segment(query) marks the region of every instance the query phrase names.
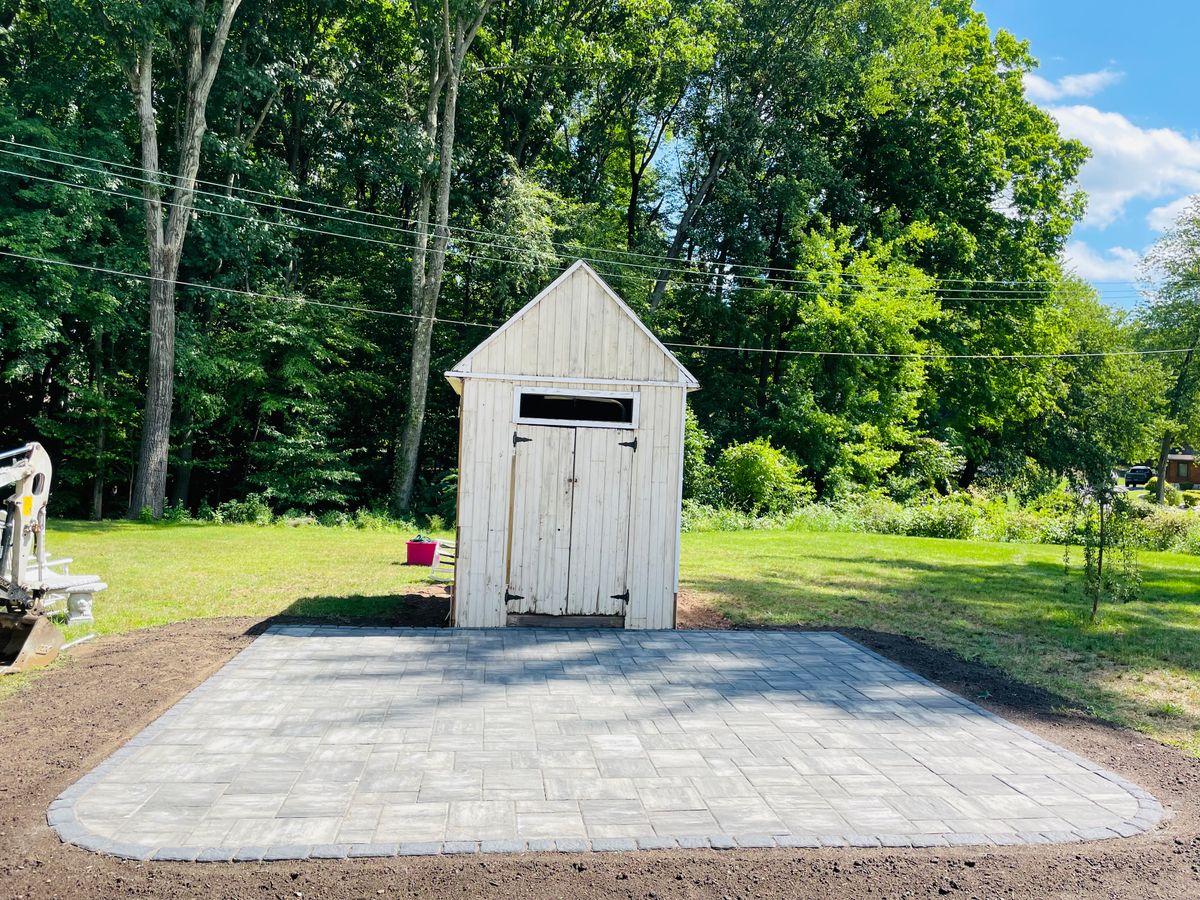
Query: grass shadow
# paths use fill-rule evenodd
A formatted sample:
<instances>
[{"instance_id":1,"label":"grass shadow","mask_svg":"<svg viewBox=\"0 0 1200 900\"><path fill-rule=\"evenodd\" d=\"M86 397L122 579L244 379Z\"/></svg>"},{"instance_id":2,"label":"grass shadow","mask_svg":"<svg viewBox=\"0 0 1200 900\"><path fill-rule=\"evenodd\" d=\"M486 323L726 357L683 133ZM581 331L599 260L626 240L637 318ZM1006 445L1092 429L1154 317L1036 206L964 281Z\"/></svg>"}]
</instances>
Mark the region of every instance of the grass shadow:
<instances>
[{"instance_id":1,"label":"grass shadow","mask_svg":"<svg viewBox=\"0 0 1200 900\"><path fill-rule=\"evenodd\" d=\"M445 627L449 626L450 606L449 592L444 586L420 588L407 593L369 596L354 594L339 596L312 596L299 598L279 613L265 621L264 627L274 624L340 624L391 627Z\"/></svg>"}]
</instances>

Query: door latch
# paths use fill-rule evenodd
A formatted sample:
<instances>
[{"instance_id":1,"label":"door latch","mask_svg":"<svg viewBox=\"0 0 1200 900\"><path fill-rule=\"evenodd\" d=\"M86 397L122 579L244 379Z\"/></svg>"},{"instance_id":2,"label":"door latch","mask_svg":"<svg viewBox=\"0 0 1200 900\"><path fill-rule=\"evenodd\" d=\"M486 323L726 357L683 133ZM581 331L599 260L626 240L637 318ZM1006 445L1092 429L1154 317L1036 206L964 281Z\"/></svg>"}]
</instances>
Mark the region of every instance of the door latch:
<instances>
[{"instance_id":1,"label":"door latch","mask_svg":"<svg viewBox=\"0 0 1200 900\"><path fill-rule=\"evenodd\" d=\"M531 438L523 437L519 436L515 431L513 434L513 447L522 442L530 442L533 440Z\"/></svg>"},{"instance_id":2,"label":"door latch","mask_svg":"<svg viewBox=\"0 0 1200 900\"><path fill-rule=\"evenodd\" d=\"M619 442L619 446L627 447L631 448L636 453L638 442L638 440L635 436L631 441L623 442Z\"/></svg>"}]
</instances>

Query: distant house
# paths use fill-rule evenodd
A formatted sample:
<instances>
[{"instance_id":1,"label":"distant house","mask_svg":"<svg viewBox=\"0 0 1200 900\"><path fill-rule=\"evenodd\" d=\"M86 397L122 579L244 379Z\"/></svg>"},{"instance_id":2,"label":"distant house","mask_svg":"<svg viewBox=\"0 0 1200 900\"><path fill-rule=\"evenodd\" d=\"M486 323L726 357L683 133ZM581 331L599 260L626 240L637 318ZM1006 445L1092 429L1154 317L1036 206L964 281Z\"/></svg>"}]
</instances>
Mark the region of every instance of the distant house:
<instances>
[{"instance_id":1,"label":"distant house","mask_svg":"<svg viewBox=\"0 0 1200 900\"><path fill-rule=\"evenodd\" d=\"M1174 448L1167 458L1166 482L1178 486L1188 486L1200 484L1200 463L1197 459L1197 453L1192 447Z\"/></svg>"}]
</instances>

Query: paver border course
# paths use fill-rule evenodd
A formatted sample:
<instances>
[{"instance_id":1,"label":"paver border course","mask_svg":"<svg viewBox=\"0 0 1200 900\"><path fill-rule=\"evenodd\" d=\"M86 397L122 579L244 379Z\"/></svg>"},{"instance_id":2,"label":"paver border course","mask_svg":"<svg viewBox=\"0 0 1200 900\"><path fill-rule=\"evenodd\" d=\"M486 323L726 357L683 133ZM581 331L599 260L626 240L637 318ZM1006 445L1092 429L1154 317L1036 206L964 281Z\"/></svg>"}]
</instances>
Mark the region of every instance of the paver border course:
<instances>
[{"instance_id":1,"label":"paver border course","mask_svg":"<svg viewBox=\"0 0 1200 900\"><path fill-rule=\"evenodd\" d=\"M726 637L733 635L818 635L835 639L895 671L906 680L922 686L1123 790L1137 802L1137 813L1104 826L1048 831L953 832L914 834L817 834L715 833L703 835L602 838L560 838L375 842L228 846L155 846L96 834L77 818L76 803L118 766L221 687L222 678L248 663L261 636L56 798L47 809L47 822L63 842L96 852L127 859L190 862L226 862L411 856L415 855L550 852L627 852L631 850L854 847L922 848L944 846L1001 846L1107 840L1138 835L1163 822L1167 814L1157 799L1134 783L944 688L839 633L756 630L752 632L733 631L635 632L642 639L675 635ZM496 633L486 629L386 628L372 625L270 625L262 635L354 634L364 636L402 636L414 634ZM582 636L594 633L583 629L562 629L556 637Z\"/></svg>"}]
</instances>

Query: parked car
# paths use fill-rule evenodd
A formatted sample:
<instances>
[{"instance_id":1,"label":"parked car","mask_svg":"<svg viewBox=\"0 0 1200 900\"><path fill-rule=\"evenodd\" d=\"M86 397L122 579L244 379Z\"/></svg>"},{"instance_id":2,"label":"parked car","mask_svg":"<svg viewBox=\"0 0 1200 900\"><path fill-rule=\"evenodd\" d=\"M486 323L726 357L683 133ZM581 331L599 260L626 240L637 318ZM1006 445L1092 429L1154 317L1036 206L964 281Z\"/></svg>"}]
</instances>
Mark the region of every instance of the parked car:
<instances>
[{"instance_id":1,"label":"parked car","mask_svg":"<svg viewBox=\"0 0 1200 900\"><path fill-rule=\"evenodd\" d=\"M1149 466L1143 465L1138 465L1130 468L1125 475L1125 485L1128 487L1141 487L1148 483L1154 475L1153 471Z\"/></svg>"}]
</instances>

